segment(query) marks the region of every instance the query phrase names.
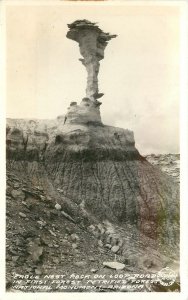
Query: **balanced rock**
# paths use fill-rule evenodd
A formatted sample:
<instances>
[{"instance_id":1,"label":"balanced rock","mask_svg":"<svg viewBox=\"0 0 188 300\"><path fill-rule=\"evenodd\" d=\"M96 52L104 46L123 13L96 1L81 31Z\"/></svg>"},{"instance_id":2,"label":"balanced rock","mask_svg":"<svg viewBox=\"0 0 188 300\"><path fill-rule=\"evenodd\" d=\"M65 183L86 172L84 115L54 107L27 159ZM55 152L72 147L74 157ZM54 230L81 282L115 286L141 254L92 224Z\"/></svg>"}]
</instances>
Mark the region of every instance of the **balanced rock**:
<instances>
[{"instance_id":1,"label":"balanced rock","mask_svg":"<svg viewBox=\"0 0 188 300\"><path fill-rule=\"evenodd\" d=\"M68 24L69 30L67 34L67 38L71 39L79 43L80 52L84 59L79 59L86 68L88 74L87 81L86 96L90 99L95 100L104 94L98 93L98 74L100 65L99 61L104 58L104 51L108 43L111 39L116 37L116 35L111 35L102 31L96 24L84 19L85 20L78 20L70 24Z\"/></svg>"}]
</instances>

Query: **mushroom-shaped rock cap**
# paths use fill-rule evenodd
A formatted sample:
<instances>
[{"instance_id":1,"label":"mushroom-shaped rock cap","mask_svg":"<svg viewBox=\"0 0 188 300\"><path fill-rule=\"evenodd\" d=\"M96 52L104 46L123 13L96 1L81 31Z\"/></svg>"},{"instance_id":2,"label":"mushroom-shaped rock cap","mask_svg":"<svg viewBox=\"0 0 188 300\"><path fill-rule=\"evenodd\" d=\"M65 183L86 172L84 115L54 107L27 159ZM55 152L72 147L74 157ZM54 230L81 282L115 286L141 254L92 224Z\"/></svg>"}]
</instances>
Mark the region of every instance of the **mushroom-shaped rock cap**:
<instances>
[{"instance_id":1,"label":"mushroom-shaped rock cap","mask_svg":"<svg viewBox=\"0 0 188 300\"><path fill-rule=\"evenodd\" d=\"M103 32L96 24L85 19L81 20L77 20L72 23L67 25L69 29L69 30L66 36L68 38L76 41L79 42L79 32L80 32L85 29L90 29L88 30L96 31L98 36L98 40L102 42L104 41L105 42L110 40L111 39L116 37L118 35L111 35L108 33Z\"/></svg>"},{"instance_id":2,"label":"mushroom-shaped rock cap","mask_svg":"<svg viewBox=\"0 0 188 300\"><path fill-rule=\"evenodd\" d=\"M94 23L89 21L85 19L81 20L77 20L73 22L70 24L68 24L68 26L70 29L75 28L78 26L83 26L81 25L85 26L85 25L98 27L99 26L94 26L98 23Z\"/></svg>"}]
</instances>

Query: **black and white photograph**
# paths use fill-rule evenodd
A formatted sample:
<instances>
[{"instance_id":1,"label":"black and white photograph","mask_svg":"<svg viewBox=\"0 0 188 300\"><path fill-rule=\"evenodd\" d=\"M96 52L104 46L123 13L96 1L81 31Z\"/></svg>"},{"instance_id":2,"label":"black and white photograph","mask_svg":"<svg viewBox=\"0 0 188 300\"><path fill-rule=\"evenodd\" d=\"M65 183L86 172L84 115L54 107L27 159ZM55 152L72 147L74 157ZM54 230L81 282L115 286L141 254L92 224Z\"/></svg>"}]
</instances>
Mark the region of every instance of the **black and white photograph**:
<instances>
[{"instance_id":1,"label":"black and white photograph","mask_svg":"<svg viewBox=\"0 0 188 300\"><path fill-rule=\"evenodd\" d=\"M89 295L101 293L122 294L129 293L181 293L180 257L181 186L180 167L181 158L180 149L181 42L181 24L182 10L181 5L173 5L152 1L118 1L28 1L8 1L5 9L6 67L6 217L6 264L5 271L6 295L19 295L34 294L47 293L52 295L63 294L85 293Z\"/></svg>"}]
</instances>

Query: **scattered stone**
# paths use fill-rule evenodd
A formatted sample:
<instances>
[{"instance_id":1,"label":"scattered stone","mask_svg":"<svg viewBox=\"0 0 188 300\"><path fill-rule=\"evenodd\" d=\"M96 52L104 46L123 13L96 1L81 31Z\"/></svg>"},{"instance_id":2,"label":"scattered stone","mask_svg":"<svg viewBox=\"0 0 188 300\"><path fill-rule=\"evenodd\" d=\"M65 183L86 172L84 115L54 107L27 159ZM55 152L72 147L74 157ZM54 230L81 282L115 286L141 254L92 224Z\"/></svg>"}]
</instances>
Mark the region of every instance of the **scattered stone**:
<instances>
[{"instance_id":1,"label":"scattered stone","mask_svg":"<svg viewBox=\"0 0 188 300\"><path fill-rule=\"evenodd\" d=\"M103 247L103 243L100 239L98 242L98 245L101 247Z\"/></svg>"},{"instance_id":2,"label":"scattered stone","mask_svg":"<svg viewBox=\"0 0 188 300\"><path fill-rule=\"evenodd\" d=\"M18 199L23 200L25 199L25 195L21 190L13 189L11 193L11 194L14 199Z\"/></svg>"},{"instance_id":3,"label":"scattered stone","mask_svg":"<svg viewBox=\"0 0 188 300\"><path fill-rule=\"evenodd\" d=\"M62 208L60 204L56 203L55 208L57 210L61 210L61 208Z\"/></svg>"},{"instance_id":4,"label":"scattered stone","mask_svg":"<svg viewBox=\"0 0 188 300\"><path fill-rule=\"evenodd\" d=\"M108 235L106 240L107 244L111 244L111 241L112 237L110 233L109 235Z\"/></svg>"},{"instance_id":5,"label":"scattered stone","mask_svg":"<svg viewBox=\"0 0 188 300\"><path fill-rule=\"evenodd\" d=\"M119 244L119 238L118 237L114 235L115 236L111 236L110 244L113 246L117 246L115 245Z\"/></svg>"},{"instance_id":6,"label":"scattered stone","mask_svg":"<svg viewBox=\"0 0 188 300\"><path fill-rule=\"evenodd\" d=\"M143 264L145 267L149 269L153 267L156 267L156 264L150 259L145 259L143 262Z\"/></svg>"},{"instance_id":7,"label":"scattered stone","mask_svg":"<svg viewBox=\"0 0 188 300\"><path fill-rule=\"evenodd\" d=\"M91 258L90 256L89 261L94 262L96 261L96 259L92 257Z\"/></svg>"},{"instance_id":8,"label":"scattered stone","mask_svg":"<svg viewBox=\"0 0 188 300\"><path fill-rule=\"evenodd\" d=\"M46 200L45 196L41 195L40 196L41 200L44 201Z\"/></svg>"},{"instance_id":9,"label":"scattered stone","mask_svg":"<svg viewBox=\"0 0 188 300\"><path fill-rule=\"evenodd\" d=\"M88 225L88 230L92 232L93 231L95 230L95 226L94 225L90 225L89 227Z\"/></svg>"},{"instance_id":10,"label":"scattered stone","mask_svg":"<svg viewBox=\"0 0 188 300\"><path fill-rule=\"evenodd\" d=\"M60 262L61 261L57 258L54 258L52 259L53 263L54 263L58 265Z\"/></svg>"},{"instance_id":11,"label":"scattered stone","mask_svg":"<svg viewBox=\"0 0 188 300\"><path fill-rule=\"evenodd\" d=\"M6 257L6 261L12 261L12 260L11 256L7 254Z\"/></svg>"},{"instance_id":12,"label":"scattered stone","mask_svg":"<svg viewBox=\"0 0 188 300\"><path fill-rule=\"evenodd\" d=\"M22 239L16 239L15 243L17 247L18 246L23 246L24 242L25 241L21 238Z\"/></svg>"},{"instance_id":13,"label":"scattered stone","mask_svg":"<svg viewBox=\"0 0 188 300\"><path fill-rule=\"evenodd\" d=\"M53 235L55 238L56 236L56 235L53 231L49 229L48 231L52 234L50 235Z\"/></svg>"},{"instance_id":14,"label":"scattered stone","mask_svg":"<svg viewBox=\"0 0 188 300\"><path fill-rule=\"evenodd\" d=\"M74 265L78 267L83 267L88 264L84 261L79 261L81 262L75 262Z\"/></svg>"},{"instance_id":15,"label":"scattered stone","mask_svg":"<svg viewBox=\"0 0 188 300\"><path fill-rule=\"evenodd\" d=\"M47 237L43 236L41 239L41 244L48 245L48 241Z\"/></svg>"},{"instance_id":16,"label":"scattered stone","mask_svg":"<svg viewBox=\"0 0 188 300\"><path fill-rule=\"evenodd\" d=\"M55 224L51 224L53 228L53 230L58 228Z\"/></svg>"},{"instance_id":17,"label":"scattered stone","mask_svg":"<svg viewBox=\"0 0 188 300\"><path fill-rule=\"evenodd\" d=\"M73 243L72 246L73 249L75 249L79 246L75 243Z\"/></svg>"},{"instance_id":18,"label":"scattered stone","mask_svg":"<svg viewBox=\"0 0 188 300\"><path fill-rule=\"evenodd\" d=\"M67 227L65 229L67 234L71 234L73 231L71 228Z\"/></svg>"},{"instance_id":19,"label":"scattered stone","mask_svg":"<svg viewBox=\"0 0 188 300\"><path fill-rule=\"evenodd\" d=\"M114 234L114 229L112 228L108 228L106 232L107 236L108 235Z\"/></svg>"},{"instance_id":20,"label":"scattered stone","mask_svg":"<svg viewBox=\"0 0 188 300\"><path fill-rule=\"evenodd\" d=\"M24 207L24 212L30 212L30 210L26 207Z\"/></svg>"},{"instance_id":21,"label":"scattered stone","mask_svg":"<svg viewBox=\"0 0 188 300\"><path fill-rule=\"evenodd\" d=\"M98 238L100 237L100 233L98 231L94 231L92 232L95 237Z\"/></svg>"},{"instance_id":22,"label":"scattered stone","mask_svg":"<svg viewBox=\"0 0 188 300\"><path fill-rule=\"evenodd\" d=\"M70 215L63 211L61 211L61 214L66 218L74 223L76 223L76 222Z\"/></svg>"},{"instance_id":23,"label":"scattered stone","mask_svg":"<svg viewBox=\"0 0 188 300\"><path fill-rule=\"evenodd\" d=\"M32 237L36 237L36 231L32 229L29 229L31 230L20 232L20 234L21 234L23 238L28 240L32 238Z\"/></svg>"},{"instance_id":24,"label":"scattered stone","mask_svg":"<svg viewBox=\"0 0 188 300\"><path fill-rule=\"evenodd\" d=\"M26 218L27 217L24 213L20 212L19 211L19 216L23 218Z\"/></svg>"},{"instance_id":25,"label":"scattered stone","mask_svg":"<svg viewBox=\"0 0 188 300\"><path fill-rule=\"evenodd\" d=\"M123 258L123 262L127 265L129 265L129 259L125 258Z\"/></svg>"},{"instance_id":26,"label":"scattered stone","mask_svg":"<svg viewBox=\"0 0 188 300\"><path fill-rule=\"evenodd\" d=\"M37 275L41 275L42 273L43 272L39 269L35 269L35 274Z\"/></svg>"},{"instance_id":27,"label":"scattered stone","mask_svg":"<svg viewBox=\"0 0 188 300\"><path fill-rule=\"evenodd\" d=\"M13 185L15 189L17 189L21 186L20 185L17 181L17 183L13 183L15 184Z\"/></svg>"},{"instance_id":28,"label":"scattered stone","mask_svg":"<svg viewBox=\"0 0 188 300\"><path fill-rule=\"evenodd\" d=\"M76 234L71 234L71 237L72 241L78 241L79 240L79 236Z\"/></svg>"},{"instance_id":29,"label":"scattered stone","mask_svg":"<svg viewBox=\"0 0 188 300\"><path fill-rule=\"evenodd\" d=\"M102 224L99 223L97 226L101 234L104 234L105 230L102 225Z\"/></svg>"},{"instance_id":30,"label":"scattered stone","mask_svg":"<svg viewBox=\"0 0 188 300\"><path fill-rule=\"evenodd\" d=\"M6 189L6 194L7 196L11 196L12 188L9 186L7 186Z\"/></svg>"},{"instance_id":31,"label":"scattered stone","mask_svg":"<svg viewBox=\"0 0 188 300\"><path fill-rule=\"evenodd\" d=\"M119 270L123 270L125 268L125 264L124 264L117 262L113 261L115 262L103 262L103 266L113 269Z\"/></svg>"},{"instance_id":32,"label":"scattered stone","mask_svg":"<svg viewBox=\"0 0 188 300\"><path fill-rule=\"evenodd\" d=\"M51 216L51 212L50 211L46 211L46 214L49 219Z\"/></svg>"},{"instance_id":33,"label":"scattered stone","mask_svg":"<svg viewBox=\"0 0 188 300\"><path fill-rule=\"evenodd\" d=\"M68 249L65 249L61 251L61 255L66 255L70 254Z\"/></svg>"},{"instance_id":34,"label":"scattered stone","mask_svg":"<svg viewBox=\"0 0 188 300\"><path fill-rule=\"evenodd\" d=\"M35 188L41 192L43 192L43 188L39 186L35 186L37 187Z\"/></svg>"},{"instance_id":35,"label":"scattered stone","mask_svg":"<svg viewBox=\"0 0 188 300\"><path fill-rule=\"evenodd\" d=\"M19 258L19 256L13 256L12 259L12 261L16 262Z\"/></svg>"},{"instance_id":36,"label":"scattered stone","mask_svg":"<svg viewBox=\"0 0 188 300\"><path fill-rule=\"evenodd\" d=\"M68 239L63 238L65 239L62 238L60 239L61 243L65 244L69 244L70 243L66 240Z\"/></svg>"},{"instance_id":37,"label":"scattered stone","mask_svg":"<svg viewBox=\"0 0 188 300\"><path fill-rule=\"evenodd\" d=\"M44 227L47 223L44 221L37 221L38 224L42 227Z\"/></svg>"},{"instance_id":38,"label":"scattered stone","mask_svg":"<svg viewBox=\"0 0 188 300\"><path fill-rule=\"evenodd\" d=\"M94 269L89 270L93 273L95 273L99 270L93 268Z\"/></svg>"},{"instance_id":39,"label":"scattered stone","mask_svg":"<svg viewBox=\"0 0 188 300\"><path fill-rule=\"evenodd\" d=\"M28 271L26 272L31 272L32 270L31 266L30 268L29 266L26 270Z\"/></svg>"},{"instance_id":40,"label":"scattered stone","mask_svg":"<svg viewBox=\"0 0 188 300\"><path fill-rule=\"evenodd\" d=\"M111 250L113 253L117 253L119 250L120 248L117 244L115 247L114 245L111 249Z\"/></svg>"},{"instance_id":41,"label":"scattered stone","mask_svg":"<svg viewBox=\"0 0 188 300\"><path fill-rule=\"evenodd\" d=\"M131 257L126 258L124 261L124 263L128 264L130 267L134 267L139 265L139 262L137 257L133 255L131 255Z\"/></svg>"},{"instance_id":42,"label":"scattered stone","mask_svg":"<svg viewBox=\"0 0 188 300\"><path fill-rule=\"evenodd\" d=\"M12 255L17 256L18 252L17 254L17 251L13 250L15 249L10 248L9 251Z\"/></svg>"},{"instance_id":43,"label":"scattered stone","mask_svg":"<svg viewBox=\"0 0 188 300\"><path fill-rule=\"evenodd\" d=\"M22 188L22 190L24 193L26 198L29 199L36 201L36 200L40 200L41 198L38 192L39 191L34 191L33 189L31 190L26 188Z\"/></svg>"},{"instance_id":44,"label":"scattered stone","mask_svg":"<svg viewBox=\"0 0 188 300\"><path fill-rule=\"evenodd\" d=\"M29 252L31 259L34 261L32 262L37 262L39 261L41 256L43 253L43 247L40 246L40 239L38 238L36 238L28 244L28 254Z\"/></svg>"},{"instance_id":45,"label":"scattered stone","mask_svg":"<svg viewBox=\"0 0 188 300\"><path fill-rule=\"evenodd\" d=\"M121 247L122 247L123 243L123 240L119 238L118 241L118 246Z\"/></svg>"},{"instance_id":46,"label":"scattered stone","mask_svg":"<svg viewBox=\"0 0 188 300\"><path fill-rule=\"evenodd\" d=\"M98 248L99 252L103 254L104 252L105 254L105 250L103 248L99 247Z\"/></svg>"},{"instance_id":47,"label":"scattered stone","mask_svg":"<svg viewBox=\"0 0 188 300\"><path fill-rule=\"evenodd\" d=\"M105 244L105 247L109 249L113 248L112 247L112 245L110 244Z\"/></svg>"}]
</instances>

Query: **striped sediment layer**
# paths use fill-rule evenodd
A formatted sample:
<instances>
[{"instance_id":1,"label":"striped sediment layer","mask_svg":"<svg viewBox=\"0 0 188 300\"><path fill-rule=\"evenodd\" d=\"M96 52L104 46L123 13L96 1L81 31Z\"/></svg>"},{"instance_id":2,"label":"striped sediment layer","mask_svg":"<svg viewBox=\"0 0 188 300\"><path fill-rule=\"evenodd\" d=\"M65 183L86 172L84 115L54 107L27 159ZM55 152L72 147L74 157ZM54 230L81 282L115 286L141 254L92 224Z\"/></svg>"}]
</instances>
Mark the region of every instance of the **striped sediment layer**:
<instances>
[{"instance_id":1,"label":"striped sediment layer","mask_svg":"<svg viewBox=\"0 0 188 300\"><path fill-rule=\"evenodd\" d=\"M37 130L29 131L30 125L26 122L24 128L17 128L12 119L7 124L7 154L8 168L18 169L26 175L24 176L34 182L37 180L44 182L44 178L48 178L48 183L44 183L47 190L50 183L54 190L61 189L63 192L62 197L59 201L63 203L66 199L71 199L71 203L83 209L88 213L94 216L100 221L108 220L117 224L132 224L138 228L142 233L156 240L160 239L164 243L170 245L177 245L179 240L179 193L178 186L172 178L164 173L156 166L151 165L138 151L135 147L134 135L131 131L100 124L69 124L54 126L54 130L49 130L46 124L46 131Z\"/></svg>"}]
</instances>

